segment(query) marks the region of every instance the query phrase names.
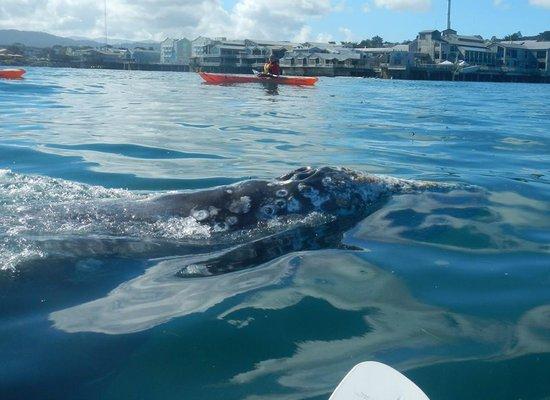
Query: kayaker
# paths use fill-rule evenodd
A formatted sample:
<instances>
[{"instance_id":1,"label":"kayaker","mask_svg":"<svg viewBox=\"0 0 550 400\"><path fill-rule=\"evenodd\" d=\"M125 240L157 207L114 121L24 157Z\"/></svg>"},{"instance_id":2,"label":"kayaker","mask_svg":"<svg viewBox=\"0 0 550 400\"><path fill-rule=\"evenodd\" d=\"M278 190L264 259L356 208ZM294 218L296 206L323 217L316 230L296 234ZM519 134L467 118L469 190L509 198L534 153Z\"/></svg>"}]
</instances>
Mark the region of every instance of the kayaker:
<instances>
[{"instance_id":1,"label":"kayaker","mask_svg":"<svg viewBox=\"0 0 550 400\"><path fill-rule=\"evenodd\" d=\"M278 60L274 57L272 55L264 65L263 74L268 75L281 75L281 69L279 65Z\"/></svg>"}]
</instances>

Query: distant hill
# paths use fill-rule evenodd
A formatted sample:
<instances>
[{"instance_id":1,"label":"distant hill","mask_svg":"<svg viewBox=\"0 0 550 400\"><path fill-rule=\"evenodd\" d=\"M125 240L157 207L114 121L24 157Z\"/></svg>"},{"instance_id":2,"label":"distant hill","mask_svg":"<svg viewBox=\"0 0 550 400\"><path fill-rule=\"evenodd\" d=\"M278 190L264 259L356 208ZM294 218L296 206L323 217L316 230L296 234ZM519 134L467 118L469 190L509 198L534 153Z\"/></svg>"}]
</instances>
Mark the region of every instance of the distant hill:
<instances>
[{"instance_id":1,"label":"distant hill","mask_svg":"<svg viewBox=\"0 0 550 400\"><path fill-rule=\"evenodd\" d=\"M69 38L54 35L43 32L29 31L22 31L11 29L6 30L0 30L0 45L11 45L15 43L20 43L26 46L43 48L46 47L51 47L55 45L70 46L88 46L97 47L103 45L100 43L92 40L82 39L77 40Z\"/></svg>"},{"instance_id":2,"label":"distant hill","mask_svg":"<svg viewBox=\"0 0 550 400\"><path fill-rule=\"evenodd\" d=\"M103 40L99 39L73 38L63 37L50 34L44 32L30 31L21 31L13 29L0 29L0 45L8 46L16 43L20 43L26 46L44 48L56 45L67 46L83 46L100 47L104 45ZM119 39L108 40L110 45L123 47L132 49L136 47L142 47L147 48L151 47L156 50L159 50L161 44L149 41L136 42Z\"/></svg>"},{"instance_id":3,"label":"distant hill","mask_svg":"<svg viewBox=\"0 0 550 400\"><path fill-rule=\"evenodd\" d=\"M151 48L154 50L160 50L160 43L151 40L137 41L132 41L127 39L115 38L108 38L108 44L112 46L133 49L136 47ZM104 43L104 38L88 38L73 36L69 38L79 41L86 40L91 40L100 43Z\"/></svg>"}]
</instances>

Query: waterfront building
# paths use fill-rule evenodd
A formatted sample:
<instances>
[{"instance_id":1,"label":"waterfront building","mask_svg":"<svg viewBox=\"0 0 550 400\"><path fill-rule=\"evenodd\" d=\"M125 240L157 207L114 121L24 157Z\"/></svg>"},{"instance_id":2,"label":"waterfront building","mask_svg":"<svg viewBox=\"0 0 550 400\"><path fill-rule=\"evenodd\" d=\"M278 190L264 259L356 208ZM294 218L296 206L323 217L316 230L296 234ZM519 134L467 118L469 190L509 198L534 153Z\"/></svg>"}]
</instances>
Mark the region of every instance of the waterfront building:
<instances>
[{"instance_id":1,"label":"waterfront building","mask_svg":"<svg viewBox=\"0 0 550 400\"><path fill-rule=\"evenodd\" d=\"M94 49L82 49L82 50L73 52L75 58L79 58L78 62L84 63L87 65L104 65L121 64L131 60L131 54L129 50L125 49L113 49L107 48L102 50Z\"/></svg>"},{"instance_id":2,"label":"waterfront building","mask_svg":"<svg viewBox=\"0 0 550 400\"><path fill-rule=\"evenodd\" d=\"M160 64L160 52L158 51L137 48L132 51L131 55L134 62L138 64Z\"/></svg>"},{"instance_id":3,"label":"waterfront building","mask_svg":"<svg viewBox=\"0 0 550 400\"><path fill-rule=\"evenodd\" d=\"M176 41L176 64L185 65L189 65L191 56L191 42L188 38L183 38Z\"/></svg>"},{"instance_id":4,"label":"waterfront building","mask_svg":"<svg viewBox=\"0 0 550 400\"><path fill-rule=\"evenodd\" d=\"M361 57L369 60L370 65L381 68L383 67L402 68L406 68L414 63L413 53L411 53L409 45L405 44L406 45L396 45L391 47L371 48L358 48L354 50L363 56Z\"/></svg>"},{"instance_id":5,"label":"waterfront building","mask_svg":"<svg viewBox=\"0 0 550 400\"><path fill-rule=\"evenodd\" d=\"M201 36L198 37L191 41L191 58L193 59L202 55L207 51L207 47L213 40L207 37Z\"/></svg>"},{"instance_id":6,"label":"waterfront building","mask_svg":"<svg viewBox=\"0 0 550 400\"><path fill-rule=\"evenodd\" d=\"M192 57L192 65L196 66L205 70L216 70L230 72L234 68L236 68L241 54L245 52L245 44L244 40L239 40L231 41L224 38L218 38L218 40L204 41L201 46L194 46L196 55Z\"/></svg>"},{"instance_id":7,"label":"waterfront building","mask_svg":"<svg viewBox=\"0 0 550 400\"><path fill-rule=\"evenodd\" d=\"M176 59L175 48L175 40L171 38L167 38L161 42L160 47L160 63L165 64L175 64Z\"/></svg>"},{"instance_id":8,"label":"waterfront building","mask_svg":"<svg viewBox=\"0 0 550 400\"><path fill-rule=\"evenodd\" d=\"M220 38L211 39L203 37L199 37L192 42L192 49L191 64L193 68L206 71L251 73L253 69L258 69L262 67L268 57L273 56L280 58L293 46L290 42L284 42L253 40L248 39L242 40L228 40L224 37Z\"/></svg>"},{"instance_id":9,"label":"waterfront building","mask_svg":"<svg viewBox=\"0 0 550 400\"><path fill-rule=\"evenodd\" d=\"M410 50L419 55L418 59L420 63L429 63L438 64L447 61L454 63L462 61L485 65L495 65L496 59L493 53L487 46L491 43L478 36L472 36L458 35L456 30L448 29L442 32L438 30L429 30L421 31L415 40L410 44Z\"/></svg>"},{"instance_id":10,"label":"waterfront building","mask_svg":"<svg viewBox=\"0 0 550 400\"><path fill-rule=\"evenodd\" d=\"M280 61L284 74L299 75L330 76L371 76L373 72L371 61L366 55L355 49L351 49L334 43L317 43L307 42L295 46L293 50L286 53Z\"/></svg>"},{"instance_id":11,"label":"waterfront building","mask_svg":"<svg viewBox=\"0 0 550 400\"><path fill-rule=\"evenodd\" d=\"M245 68L253 68L258 70L262 68L267 59L272 56L280 60L287 52L293 48L293 44L289 42L283 41L248 40L247 38L244 42L245 46L244 52L241 53L238 65Z\"/></svg>"},{"instance_id":12,"label":"waterfront building","mask_svg":"<svg viewBox=\"0 0 550 400\"><path fill-rule=\"evenodd\" d=\"M168 38L161 42L160 49L160 64L168 64L189 65L190 60L192 52L192 42L186 38L178 39Z\"/></svg>"},{"instance_id":13,"label":"waterfront building","mask_svg":"<svg viewBox=\"0 0 550 400\"><path fill-rule=\"evenodd\" d=\"M523 71L537 71L546 75L550 74L549 64L550 62L550 41L543 41L527 40L525 41L504 41L492 43L490 47L492 51L496 54L497 61L497 65L508 70Z\"/></svg>"}]
</instances>

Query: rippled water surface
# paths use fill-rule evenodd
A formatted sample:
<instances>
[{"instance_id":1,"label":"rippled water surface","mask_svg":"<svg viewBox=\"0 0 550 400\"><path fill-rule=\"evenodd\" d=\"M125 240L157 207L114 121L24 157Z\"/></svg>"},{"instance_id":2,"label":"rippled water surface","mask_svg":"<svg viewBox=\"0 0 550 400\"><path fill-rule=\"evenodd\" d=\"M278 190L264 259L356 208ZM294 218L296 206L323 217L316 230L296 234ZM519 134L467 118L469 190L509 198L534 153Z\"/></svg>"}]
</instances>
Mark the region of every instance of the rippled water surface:
<instances>
[{"instance_id":1,"label":"rippled water surface","mask_svg":"<svg viewBox=\"0 0 550 400\"><path fill-rule=\"evenodd\" d=\"M29 69L25 80L0 82L0 399L42 398L55 399L325 399L353 364L369 359L387 363L413 379L432 399L548 399L550 395L550 85L394 81L344 78L322 79L314 88L204 85L196 74L91 70ZM193 213L209 205L198 201L185 216L176 203L208 189L249 179L270 180L304 166L340 166L378 176L376 191L393 186L399 177L419 190L398 191L371 205L365 214L348 216L344 225L321 212L299 213L291 220L270 219L257 226L230 232L214 229ZM198 278L181 273L208 264L203 260L216 260L218 266L237 265L235 270Z\"/></svg>"}]
</instances>

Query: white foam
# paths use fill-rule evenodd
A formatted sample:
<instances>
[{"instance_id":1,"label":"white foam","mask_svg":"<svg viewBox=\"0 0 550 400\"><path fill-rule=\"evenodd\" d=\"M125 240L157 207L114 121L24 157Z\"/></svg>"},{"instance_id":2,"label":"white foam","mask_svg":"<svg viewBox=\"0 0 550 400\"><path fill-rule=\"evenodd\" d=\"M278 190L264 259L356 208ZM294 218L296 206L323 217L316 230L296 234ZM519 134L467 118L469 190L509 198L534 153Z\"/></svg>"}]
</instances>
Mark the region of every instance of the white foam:
<instances>
[{"instance_id":1,"label":"white foam","mask_svg":"<svg viewBox=\"0 0 550 400\"><path fill-rule=\"evenodd\" d=\"M139 202L154 197L149 194L133 192L121 189L110 189L48 177L18 174L6 169L0 171L0 204L2 208L0 215L0 270L15 269L19 264L35 259L47 257L52 248L51 244L60 238L69 240L86 238L91 242L100 237L159 238L167 239L202 238L210 237L210 228L191 217L151 218L137 213L143 207ZM53 238L48 247L45 238ZM102 248L93 244L88 243L90 248ZM58 243L57 248L62 252L63 246Z\"/></svg>"}]
</instances>

